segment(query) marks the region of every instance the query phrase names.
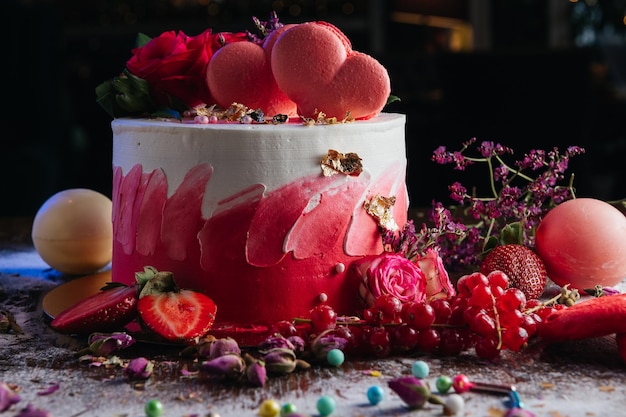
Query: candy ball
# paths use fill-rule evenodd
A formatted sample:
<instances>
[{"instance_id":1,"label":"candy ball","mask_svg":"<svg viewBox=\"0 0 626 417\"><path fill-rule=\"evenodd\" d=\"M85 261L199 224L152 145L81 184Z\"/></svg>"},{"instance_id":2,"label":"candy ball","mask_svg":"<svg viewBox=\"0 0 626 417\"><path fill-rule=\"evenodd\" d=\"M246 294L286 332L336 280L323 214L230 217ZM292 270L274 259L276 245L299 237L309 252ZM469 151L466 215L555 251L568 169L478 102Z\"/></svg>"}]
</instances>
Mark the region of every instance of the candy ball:
<instances>
[{"instance_id":1,"label":"candy ball","mask_svg":"<svg viewBox=\"0 0 626 417\"><path fill-rule=\"evenodd\" d=\"M613 206L603 201L591 198L576 198L562 203L549 211L540 223L536 232L536 251L545 264L549 278L561 287L570 283L570 287L581 290L593 288L597 285L611 287L616 285L626 278L626 216Z\"/></svg>"},{"instance_id":2,"label":"candy ball","mask_svg":"<svg viewBox=\"0 0 626 417\"><path fill-rule=\"evenodd\" d=\"M368 400L372 405L376 405L381 402L384 398L384 393L383 389L379 386L375 385L370 387L367 391L367 396Z\"/></svg>"},{"instance_id":3,"label":"candy ball","mask_svg":"<svg viewBox=\"0 0 626 417\"><path fill-rule=\"evenodd\" d=\"M335 366L339 366L344 363L345 357L344 352L339 349L331 349L327 354L327 361L330 365Z\"/></svg>"},{"instance_id":4,"label":"candy ball","mask_svg":"<svg viewBox=\"0 0 626 417\"><path fill-rule=\"evenodd\" d=\"M76 275L93 273L107 265L112 260L112 201L104 195L95 191L87 189L68 189L55 194L46 201L39 209L34 219L31 236L36 250L44 261L53 268L62 273Z\"/></svg>"},{"instance_id":5,"label":"candy ball","mask_svg":"<svg viewBox=\"0 0 626 417\"><path fill-rule=\"evenodd\" d=\"M412 365L412 374L416 377L422 379L426 378L429 374L429 367L427 363L423 361L419 360L416 360Z\"/></svg>"},{"instance_id":6,"label":"candy ball","mask_svg":"<svg viewBox=\"0 0 626 417\"><path fill-rule=\"evenodd\" d=\"M328 416L334 412L336 407L336 403L333 397L325 395L319 398L316 405L319 413L322 417Z\"/></svg>"}]
</instances>

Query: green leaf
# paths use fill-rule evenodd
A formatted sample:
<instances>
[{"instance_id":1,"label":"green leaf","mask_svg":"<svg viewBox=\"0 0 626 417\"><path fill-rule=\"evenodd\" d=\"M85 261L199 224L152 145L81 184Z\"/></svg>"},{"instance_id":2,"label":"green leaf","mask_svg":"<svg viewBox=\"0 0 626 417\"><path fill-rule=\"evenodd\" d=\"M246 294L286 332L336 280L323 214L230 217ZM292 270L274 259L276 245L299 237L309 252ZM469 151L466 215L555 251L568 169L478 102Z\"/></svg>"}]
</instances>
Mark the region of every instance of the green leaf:
<instances>
[{"instance_id":1,"label":"green leaf","mask_svg":"<svg viewBox=\"0 0 626 417\"><path fill-rule=\"evenodd\" d=\"M152 40L152 38L145 34L140 32L141 33L138 33L136 40L136 47L142 47L146 44Z\"/></svg>"},{"instance_id":2,"label":"green leaf","mask_svg":"<svg viewBox=\"0 0 626 417\"><path fill-rule=\"evenodd\" d=\"M508 224L501 230L500 237L500 242L502 245L507 244L523 244L523 228L521 222L515 222Z\"/></svg>"},{"instance_id":3,"label":"green leaf","mask_svg":"<svg viewBox=\"0 0 626 417\"><path fill-rule=\"evenodd\" d=\"M387 105L396 101L400 101L402 100L398 97L394 95L390 95L387 100L386 105Z\"/></svg>"}]
</instances>

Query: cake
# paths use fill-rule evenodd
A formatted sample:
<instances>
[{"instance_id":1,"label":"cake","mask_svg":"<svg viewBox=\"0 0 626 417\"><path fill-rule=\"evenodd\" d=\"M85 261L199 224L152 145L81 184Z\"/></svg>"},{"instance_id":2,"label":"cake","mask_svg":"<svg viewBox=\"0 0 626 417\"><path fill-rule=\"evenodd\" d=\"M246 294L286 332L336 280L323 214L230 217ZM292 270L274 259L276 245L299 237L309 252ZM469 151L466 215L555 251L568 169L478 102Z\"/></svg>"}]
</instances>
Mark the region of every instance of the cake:
<instances>
[{"instance_id":1,"label":"cake","mask_svg":"<svg viewBox=\"0 0 626 417\"><path fill-rule=\"evenodd\" d=\"M358 282L347 279L347 270L352 261L366 255L379 254L383 251L377 218L367 213L364 206L377 196L394 197L393 217L399 225L407 221L408 201L405 179L406 162L404 129L405 115L382 113L372 119L342 124L306 126L301 123L271 124L199 124L122 118L113 121L113 249L112 276L114 281L133 283L136 273L147 265L173 272L179 286L203 291L215 301L218 310L214 331L260 332L277 321L308 316L308 311L320 302L327 302L341 314L353 314L359 309ZM330 150L358 155L363 167L358 176L337 172L333 175L325 175L322 162Z\"/></svg>"},{"instance_id":2,"label":"cake","mask_svg":"<svg viewBox=\"0 0 626 417\"><path fill-rule=\"evenodd\" d=\"M202 291L216 303L217 313L211 334L234 337L245 344L260 340L276 322L308 316L312 307L327 303L340 315L353 315L363 308L358 279L348 271L355 260L384 252L381 225L397 230L406 223L409 203L406 185L405 115L382 111L390 96L390 79L384 67L374 58L353 50L348 39L339 29L323 21L282 26L275 19L262 25L263 39L237 34L213 34L209 31L194 37L168 32L135 49L125 71L111 83L97 89L100 103L113 115L113 239L112 280L131 285L146 267L172 272L179 287ZM154 78L155 73L174 67L185 76ZM181 71L192 54L205 68L191 76L200 64ZM175 67L168 61L182 50ZM173 43L182 48L164 52ZM184 98L183 106L171 97Z\"/></svg>"}]
</instances>

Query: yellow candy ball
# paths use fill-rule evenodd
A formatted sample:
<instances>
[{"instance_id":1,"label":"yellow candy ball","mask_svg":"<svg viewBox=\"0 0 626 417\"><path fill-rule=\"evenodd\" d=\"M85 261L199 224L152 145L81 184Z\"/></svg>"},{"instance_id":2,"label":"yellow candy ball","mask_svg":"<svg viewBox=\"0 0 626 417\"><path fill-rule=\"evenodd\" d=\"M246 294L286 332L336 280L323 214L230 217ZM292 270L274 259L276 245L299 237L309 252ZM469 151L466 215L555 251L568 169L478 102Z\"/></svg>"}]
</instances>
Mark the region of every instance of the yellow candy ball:
<instances>
[{"instance_id":1,"label":"yellow candy ball","mask_svg":"<svg viewBox=\"0 0 626 417\"><path fill-rule=\"evenodd\" d=\"M51 267L65 274L77 275L93 273L101 269L112 260L112 201L106 196L93 190L78 188L65 190L57 193L51 197L40 207L34 219L31 236L36 250L43 260Z\"/></svg>"},{"instance_id":2,"label":"yellow candy ball","mask_svg":"<svg viewBox=\"0 0 626 417\"><path fill-rule=\"evenodd\" d=\"M258 415L261 417L275 417L279 415L281 408L280 404L277 401L270 399L264 401L260 404Z\"/></svg>"}]
</instances>

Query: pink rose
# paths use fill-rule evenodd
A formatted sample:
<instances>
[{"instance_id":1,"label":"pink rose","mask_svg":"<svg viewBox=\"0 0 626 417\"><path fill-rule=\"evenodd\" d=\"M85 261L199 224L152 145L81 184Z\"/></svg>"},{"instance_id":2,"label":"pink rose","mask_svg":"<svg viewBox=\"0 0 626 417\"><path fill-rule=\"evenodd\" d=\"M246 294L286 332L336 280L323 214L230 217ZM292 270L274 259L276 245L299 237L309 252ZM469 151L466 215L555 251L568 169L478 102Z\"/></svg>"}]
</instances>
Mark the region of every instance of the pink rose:
<instances>
[{"instance_id":1,"label":"pink rose","mask_svg":"<svg viewBox=\"0 0 626 417\"><path fill-rule=\"evenodd\" d=\"M206 104L212 104L211 96L205 80L208 63L214 53L221 45L219 40L220 36L227 42L242 41L246 39L245 33L230 33L214 34L208 29L196 36L187 36L181 31L168 31L151 40L143 46L133 49L133 55L126 64L129 71L134 75L147 81L151 88L153 98L160 104L172 107L172 100L181 102L190 107Z\"/></svg>"},{"instance_id":2,"label":"pink rose","mask_svg":"<svg viewBox=\"0 0 626 417\"><path fill-rule=\"evenodd\" d=\"M450 297L456 294L453 284L449 281L449 276L445 268L442 260L438 252L432 249L429 249L426 254L416 261L420 268L426 276L426 295L427 299L444 298Z\"/></svg>"},{"instance_id":3,"label":"pink rose","mask_svg":"<svg viewBox=\"0 0 626 417\"><path fill-rule=\"evenodd\" d=\"M385 252L380 255L371 255L354 262L352 266L360 282L359 294L368 307L372 307L379 296L386 294L394 295L403 303L424 300L426 295L426 277L423 271L415 264L403 256L395 253Z\"/></svg>"}]
</instances>

